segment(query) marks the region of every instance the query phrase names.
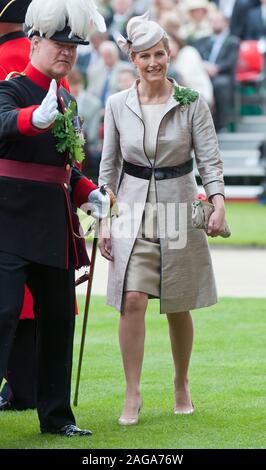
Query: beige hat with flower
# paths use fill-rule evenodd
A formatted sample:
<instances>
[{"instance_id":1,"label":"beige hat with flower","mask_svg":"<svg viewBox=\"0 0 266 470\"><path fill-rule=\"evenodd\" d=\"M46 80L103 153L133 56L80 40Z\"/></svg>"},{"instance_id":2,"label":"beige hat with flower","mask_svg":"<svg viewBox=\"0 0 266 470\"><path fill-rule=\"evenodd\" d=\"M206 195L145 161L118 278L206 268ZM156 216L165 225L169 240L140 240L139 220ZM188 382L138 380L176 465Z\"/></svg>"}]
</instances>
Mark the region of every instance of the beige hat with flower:
<instances>
[{"instance_id":1,"label":"beige hat with flower","mask_svg":"<svg viewBox=\"0 0 266 470\"><path fill-rule=\"evenodd\" d=\"M149 20L150 14L148 10L146 13L140 16L136 16L131 18L128 23L126 29L128 38L124 38L121 34L116 37L116 41L120 49L127 54L132 51L133 52L138 52L146 50L152 47L162 40L166 35L166 33L160 25L153 21Z\"/></svg>"}]
</instances>

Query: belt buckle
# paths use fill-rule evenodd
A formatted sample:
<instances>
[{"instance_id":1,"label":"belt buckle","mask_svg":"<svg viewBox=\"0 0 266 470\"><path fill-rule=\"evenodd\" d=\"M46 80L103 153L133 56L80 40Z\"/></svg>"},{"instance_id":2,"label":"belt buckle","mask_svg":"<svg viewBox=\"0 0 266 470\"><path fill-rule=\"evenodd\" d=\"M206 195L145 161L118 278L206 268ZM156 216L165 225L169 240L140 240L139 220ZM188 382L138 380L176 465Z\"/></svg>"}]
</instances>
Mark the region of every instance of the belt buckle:
<instances>
[{"instance_id":1,"label":"belt buckle","mask_svg":"<svg viewBox=\"0 0 266 470\"><path fill-rule=\"evenodd\" d=\"M155 178L157 180L161 180L165 179L165 174L163 170L159 168L156 168L154 172Z\"/></svg>"}]
</instances>

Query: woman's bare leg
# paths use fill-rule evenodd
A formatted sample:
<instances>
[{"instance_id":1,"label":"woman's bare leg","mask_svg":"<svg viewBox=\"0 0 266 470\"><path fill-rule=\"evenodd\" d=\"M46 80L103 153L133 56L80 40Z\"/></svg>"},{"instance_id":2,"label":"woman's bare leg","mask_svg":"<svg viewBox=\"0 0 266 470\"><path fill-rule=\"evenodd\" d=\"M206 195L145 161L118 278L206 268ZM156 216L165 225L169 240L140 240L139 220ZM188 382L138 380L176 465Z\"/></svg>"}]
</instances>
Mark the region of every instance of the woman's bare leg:
<instances>
[{"instance_id":1,"label":"woman's bare leg","mask_svg":"<svg viewBox=\"0 0 266 470\"><path fill-rule=\"evenodd\" d=\"M173 313L167 314L173 359L175 368L175 409L180 412L188 410L192 408L192 405L188 380L188 371L193 342L193 321L190 312L183 312L181 313Z\"/></svg>"},{"instance_id":2,"label":"woman's bare leg","mask_svg":"<svg viewBox=\"0 0 266 470\"><path fill-rule=\"evenodd\" d=\"M136 418L141 403L140 390L140 381L144 352L145 328L145 316L148 300L148 294L131 291L124 294L124 304L123 313L120 318L119 335L120 346L123 362L124 370L126 381L126 391L124 409L121 417L124 419Z\"/></svg>"}]
</instances>

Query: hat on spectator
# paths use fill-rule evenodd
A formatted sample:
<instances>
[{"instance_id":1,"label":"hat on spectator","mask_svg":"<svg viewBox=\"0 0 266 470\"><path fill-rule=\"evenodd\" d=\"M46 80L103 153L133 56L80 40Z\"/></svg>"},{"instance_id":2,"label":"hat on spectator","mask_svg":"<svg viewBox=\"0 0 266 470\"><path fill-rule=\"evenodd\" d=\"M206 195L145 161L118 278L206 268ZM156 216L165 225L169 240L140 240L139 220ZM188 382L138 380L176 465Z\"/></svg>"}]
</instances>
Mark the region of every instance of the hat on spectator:
<instances>
[{"instance_id":1,"label":"hat on spectator","mask_svg":"<svg viewBox=\"0 0 266 470\"><path fill-rule=\"evenodd\" d=\"M189 10L200 9L204 9L209 10L210 6L210 5L208 0L187 0L187 5L186 5L188 12Z\"/></svg>"},{"instance_id":2,"label":"hat on spectator","mask_svg":"<svg viewBox=\"0 0 266 470\"><path fill-rule=\"evenodd\" d=\"M162 40L166 35L166 33L160 25L153 21L149 20L150 15L148 10L147 12L140 16L136 16L131 18L127 24L127 38L124 38L121 34L116 37L116 41L121 50L127 54L130 52L138 52L146 50L152 47Z\"/></svg>"},{"instance_id":3,"label":"hat on spectator","mask_svg":"<svg viewBox=\"0 0 266 470\"><path fill-rule=\"evenodd\" d=\"M89 38L90 24L92 21L100 32L106 32L106 26L103 16L99 13L93 0L32 0L26 15L25 21L30 30L28 34L30 38L35 35L56 41L75 44L81 44L85 45L89 44Z\"/></svg>"},{"instance_id":4,"label":"hat on spectator","mask_svg":"<svg viewBox=\"0 0 266 470\"><path fill-rule=\"evenodd\" d=\"M0 21L1 23L5 22L10 23L24 23L25 17L26 12L31 0L0 0Z\"/></svg>"}]
</instances>

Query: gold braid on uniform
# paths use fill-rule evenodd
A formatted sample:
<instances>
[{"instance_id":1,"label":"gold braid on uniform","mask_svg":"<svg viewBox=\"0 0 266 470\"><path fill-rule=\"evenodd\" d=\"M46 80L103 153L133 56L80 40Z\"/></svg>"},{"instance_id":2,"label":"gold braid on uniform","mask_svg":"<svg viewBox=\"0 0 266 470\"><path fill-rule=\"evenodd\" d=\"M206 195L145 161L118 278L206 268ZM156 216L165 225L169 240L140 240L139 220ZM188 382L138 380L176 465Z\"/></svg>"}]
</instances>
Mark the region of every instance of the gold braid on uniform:
<instances>
[{"instance_id":1,"label":"gold braid on uniform","mask_svg":"<svg viewBox=\"0 0 266 470\"><path fill-rule=\"evenodd\" d=\"M17 0L11 0L2 10L0 13L0 17L2 16L9 7L10 5L11 7L11 3L12 4Z\"/></svg>"},{"instance_id":2,"label":"gold braid on uniform","mask_svg":"<svg viewBox=\"0 0 266 470\"><path fill-rule=\"evenodd\" d=\"M13 71L11 72L6 76L5 81L7 81L16 76L25 76L27 75L23 72L20 73L20 72Z\"/></svg>"}]
</instances>

